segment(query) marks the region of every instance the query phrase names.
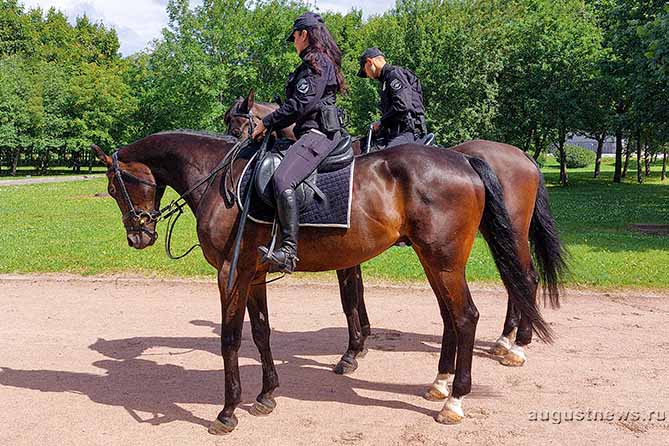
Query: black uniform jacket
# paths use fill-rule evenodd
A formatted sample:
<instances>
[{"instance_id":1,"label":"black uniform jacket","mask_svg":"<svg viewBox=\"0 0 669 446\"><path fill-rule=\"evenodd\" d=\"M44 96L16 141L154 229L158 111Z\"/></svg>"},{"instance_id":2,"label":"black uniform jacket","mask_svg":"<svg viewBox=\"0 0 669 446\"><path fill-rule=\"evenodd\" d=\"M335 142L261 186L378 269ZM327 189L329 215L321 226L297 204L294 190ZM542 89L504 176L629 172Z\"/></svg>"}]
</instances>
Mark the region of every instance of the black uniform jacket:
<instances>
[{"instance_id":1,"label":"black uniform jacket","mask_svg":"<svg viewBox=\"0 0 669 446\"><path fill-rule=\"evenodd\" d=\"M383 68L380 75L381 89L380 94L381 124L384 129L396 131L400 125L400 131L412 131L415 125L416 118L425 115L421 83L412 71L404 68L386 64Z\"/></svg>"},{"instance_id":2,"label":"black uniform jacket","mask_svg":"<svg viewBox=\"0 0 669 446\"><path fill-rule=\"evenodd\" d=\"M334 105L338 86L334 64L327 56L321 53L315 53L316 61L320 73L315 70L304 60L311 48L306 48L300 55L303 61L299 66L289 77L285 89L286 99L280 108L265 117L262 121L267 129L271 126L276 129L281 129L295 124L294 133L299 138L310 130L315 129L323 131L319 121L321 104Z\"/></svg>"}]
</instances>

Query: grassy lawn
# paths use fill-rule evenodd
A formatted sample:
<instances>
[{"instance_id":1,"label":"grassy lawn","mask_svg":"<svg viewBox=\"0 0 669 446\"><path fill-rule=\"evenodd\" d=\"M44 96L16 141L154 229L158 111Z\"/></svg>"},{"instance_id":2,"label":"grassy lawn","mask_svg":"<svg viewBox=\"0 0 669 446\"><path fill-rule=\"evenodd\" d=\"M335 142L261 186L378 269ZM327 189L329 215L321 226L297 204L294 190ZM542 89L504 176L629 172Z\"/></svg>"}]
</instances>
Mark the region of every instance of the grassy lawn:
<instances>
[{"instance_id":1,"label":"grassy lawn","mask_svg":"<svg viewBox=\"0 0 669 446\"><path fill-rule=\"evenodd\" d=\"M197 251L181 261L169 261L164 254L162 238L165 228L160 228L161 237L156 246L143 251L128 248L116 204L112 199L95 197L95 193L106 192L106 179L84 182L44 184L26 186L0 187L0 273L63 272L82 274L125 273L177 277L213 276L212 269ZM669 237L646 235L630 231L626 225L634 223L669 223L669 181L659 182L659 166L654 166L654 175L641 185L634 183L635 173L630 171L626 184L614 185L610 182L613 173L612 159L606 159L601 179L592 179L591 168L569 170L571 185L565 188L557 186L558 170L553 160L544 170L550 192L553 212L571 255L572 276L568 279L570 284L600 287L628 287L669 288ZM410 248L394 248L364 265L366 277L400 282L425 281L421 266ZM468 278L477 281L498 281L498 276L484 240L478 238L468 266ZM178 224L174 239L174 252L182 251L196 241L193 216L185 215ZM165 200L173 198L169 191Z\"/></svg>"}]
</instances>

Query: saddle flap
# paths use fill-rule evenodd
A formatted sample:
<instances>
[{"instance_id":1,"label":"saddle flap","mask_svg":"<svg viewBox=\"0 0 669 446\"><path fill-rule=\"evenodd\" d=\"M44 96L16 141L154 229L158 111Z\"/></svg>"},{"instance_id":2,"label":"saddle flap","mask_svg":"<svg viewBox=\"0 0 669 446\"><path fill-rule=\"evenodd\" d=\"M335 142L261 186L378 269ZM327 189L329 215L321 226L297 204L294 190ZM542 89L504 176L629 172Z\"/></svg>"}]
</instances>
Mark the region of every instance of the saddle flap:
<instances>
[{"instance_id":1,"label":"saddle flap","mask_svg":"<svg viewBox=\"0 0 669 446\"><path fill-rule=\"evenodd\" d=\"M260 162L255 180L255 187L257 194L265 204L273 208L275 205L275 198L274 189L272 183L272 177L283 158L283 152L268 152ZM295 191L297 195L301 210L313 199L315 191L316 173L314 170L310 176L301 183Z\"/></svg>"}]
</instances>

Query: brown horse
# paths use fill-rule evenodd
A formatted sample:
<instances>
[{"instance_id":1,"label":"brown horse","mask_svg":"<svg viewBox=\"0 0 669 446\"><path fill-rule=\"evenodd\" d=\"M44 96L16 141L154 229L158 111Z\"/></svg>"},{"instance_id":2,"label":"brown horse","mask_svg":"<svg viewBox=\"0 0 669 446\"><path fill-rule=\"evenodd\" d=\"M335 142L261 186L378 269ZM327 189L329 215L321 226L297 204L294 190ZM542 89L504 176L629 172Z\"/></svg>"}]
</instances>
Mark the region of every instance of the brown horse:
<instances>
[{"instance_id":1,"label":"brown horse","mask_svg":"<svg viewBox=\"0 0 669 446\"><path fill-rule=\"evenodd\" d=\"M452 393L437 416L439 422L452 423L463 420L462 398L471 391L471 368L478 313L467 287L465 268L478 228L484 228L494 258L502 276L512 289L510 297L514 306L542 340L551 341L552 333L535 303L534 288L521 264L519 247L503 202L501 188L495 174L485 162L453 152L417 145L407 145L355 158L350 229L301 228L298 271L345 270L375 257L401 240L409 242L418 256L437 299L444 324L445 338L456 340L446 354L456 356ZM238 425L234 412L242 397L238 361L244 315L248 307L254 341L260 352L263 372L263 387L254 404L254 414L269 414L276 405L272 395L278 384L269 341L270 334L265 281L267 266L260 263L256 248L270 240L270 227L249 222L244 231L235 282L231 289L226 289L239 213L237 205L227 207L223 192L226 174L217 173L208 181L202 182L238 144L235 139L178 130L152 135L120 149L110 157L94 145L97 155L108 168L108 190L119 206L130 246L140 250L154 243L160 198L166 186L171 187L184 198L196 217L198 236L205 259L217 269L222 312L221 347L225 372L225 405L210 427L210 433L220 434L232 431ZM247 161L241 157L229 162L229 172L237 179Z\"/></svg>"},{"instance_id":2,"label":"brown horse","mask_svg":"<svg viewBox=\"0 0 669 446\"><path fill-rule=\"evenodd\" d=\"M519 240L520 261L534 288L540 280L552 306L558 306L561 279L566 271L565 256L550 209L547 192L540 172L535 162L519 149L509 145L490 141L476 140L461 144L449 149L486 161L495 172L504 190L504 201L511 217L513 227ZM366 352L364 344L371 331L365 303L361 269L358 265L349 269L337 271L343 308L346 315L349 332L349 346L334 370L340 374L353 372L357 367L357 358L362 358ZM532 341L532 331L530 325L514 307L509 295L506 315L502 333L491 352L502 357L500 363L510 366L522 366L526 359L524 347ZM224 117L228 133L243 138L247 137L250 119L257 121L276 109L277 104L255 102L253 90L246 98L239 98L230 108ZM443 351L438 375L452 374L452 362ZM427 393L425 397L442 399L448 397L438 390L444 386L437 385ZM293 140L292 128L286 128L284 136ZM533 248L539 274L534 269L531 247ZM360 142L354 145L355 154L360 155ZM483 236L487 241L490 235L481 227Z\"/></svg>"}]
</instances>

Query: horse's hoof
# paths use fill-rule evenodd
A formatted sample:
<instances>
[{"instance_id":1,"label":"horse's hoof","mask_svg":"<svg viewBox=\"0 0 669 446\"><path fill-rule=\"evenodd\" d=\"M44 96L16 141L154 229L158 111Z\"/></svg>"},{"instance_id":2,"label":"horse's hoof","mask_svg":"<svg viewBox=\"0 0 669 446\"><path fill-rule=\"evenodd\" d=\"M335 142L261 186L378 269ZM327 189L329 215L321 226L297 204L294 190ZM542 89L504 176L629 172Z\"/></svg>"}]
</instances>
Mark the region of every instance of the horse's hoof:
<instances>
[{"instance_id":1,"label":"horse's hoof","mask_svg":"<svg viewBox=\"0 0 669 446\"><path fill-rule=\"evenodd\" d=\"M268 398L264 397L258 397L250 410L250 413L255 416L266 416L270 414L275 409L276 405L276 401L271 397Z\"/></svg>"},{"instance_id":2,"label":"horse's hoof","mask_svg":"<svg viewBox=\"0 0 669 446\"><path fill-rule=\"evenodd\" d=\"M443 393L439 390L433 387L430 387L424 394L423 396L426 400L431 401L442 401L448 397L448 395Z\"/></svg>"},{"instance_id":3,"label":"horse's hoof","mask_svg":"<svg viewBox=\"0 0 669 446\"><path fill-rule=\"evenodd\" d=\"M367 354L369 349L365 348L363 350L356 355L356 359L363 359Z\"/></svg>"},{"instance_id":4,"label":"horse's hoof","mask_svg":"<svg viewBox=\"0 0 669 446\"><path fill-rule=\"evenodd\" d=\"M211 423L208 429L208 432L213 435L223 435L227 434L231 432L237 427L238 421L236 417L233 414L231 417L221 420L217 418Z\"/></svg>"},{"instance_id":5,"label":"horse's hoof","mask_svg":"<svg viewBox=\"0 0 669 446\"><path fill-rule=\"evenodd\" d=\"M336 365L333 370L335 374L343 375L352 373L358 368L358 364L356 359L351 358L350 361L342 359Z\"/></svg>"},{"instance_id":6,"label":"horse's hoof","mask_svg":"<svg viewBox=\"0 0 669 446\"><path fill-rule=\"evenodd\" d=\"M500 361L501 364L506 366L513 367L518 367L523 366L526 361L526 356L522 347L514 345L503 357Z\"/></svg>"},{"instance_id":7,"label":"horse's hoof","mask_svg":"<svg viewBox=\"0 0 669 446\"><path fill-rule=\"evenodd\" d=\"M461 422L464 418L464 413L462 407L462 399L450 397L445 404L443 409L439 412L435 418L437 422L444 424L457 424Z\"/></svg>"},{"instance_id":8,"label":"horse's hoof","mask_svg":"<svg viewBox=\"0 0 669 446\"><path fill-rule=\"evenodd\" d=\"M426 399L430 401L441 401L445 399L449 396L449 381L453 375L446 373L438 373L435 379L423 396Z\"/></svg>"},{"instance_id":9,"label":"horse's hoof","mask_svg":"<svg viewBox=\"0 0 669 446\"><path fill-rule=\"evenodd\" d=\"M503 356L507 354L509 350L512 346L512 344L508 338L504 336L500 336L497 340L492 348L491 347L490 353L495 356Z\"/></svg>"}]
</instances>

